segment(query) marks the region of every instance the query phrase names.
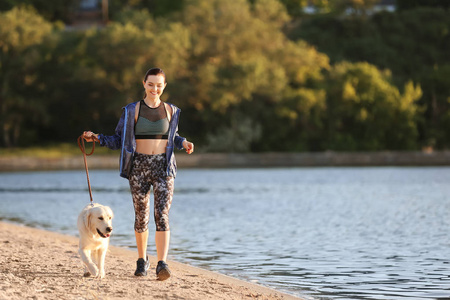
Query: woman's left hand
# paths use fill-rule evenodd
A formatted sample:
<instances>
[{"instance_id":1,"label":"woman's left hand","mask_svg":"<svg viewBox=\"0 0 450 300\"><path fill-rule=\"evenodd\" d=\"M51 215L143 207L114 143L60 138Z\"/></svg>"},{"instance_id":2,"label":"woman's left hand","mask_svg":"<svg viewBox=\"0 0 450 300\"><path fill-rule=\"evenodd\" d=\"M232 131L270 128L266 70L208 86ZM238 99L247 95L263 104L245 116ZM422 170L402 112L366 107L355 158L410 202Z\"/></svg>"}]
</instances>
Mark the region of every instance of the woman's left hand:
<instances>
[{"instance_id":1,"label":"woman's left hand","mask_svg":"<svg viewBox=\"0 0 450 300\"><path fill-rule=\"evenodd\" d=\"M194 152L194 144L186 140L184 141L183 142L183 146L186 150L187 153L190 154Z\"/></svg>"}]
</instances>

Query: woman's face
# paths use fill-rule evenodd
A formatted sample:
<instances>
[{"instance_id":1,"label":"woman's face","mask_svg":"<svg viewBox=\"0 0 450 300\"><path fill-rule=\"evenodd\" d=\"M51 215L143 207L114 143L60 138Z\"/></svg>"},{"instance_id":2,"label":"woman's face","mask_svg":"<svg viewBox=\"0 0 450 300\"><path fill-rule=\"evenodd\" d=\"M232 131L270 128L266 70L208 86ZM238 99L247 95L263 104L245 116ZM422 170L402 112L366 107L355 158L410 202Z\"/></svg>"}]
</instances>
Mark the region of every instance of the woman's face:
<instances>
[{"instance_id":1,"label":"woman's face","mask_svg":"<svg viewBox=\"0 0 450 300\"><path fill-rule=\"evenodd\" d=\"M166 85L164 76L160 75L149 75L146 80L146 81L143 82L144 87L147 97L151 100L155 100L159 99L163 92Z\"/></svg>"}]
</instances>

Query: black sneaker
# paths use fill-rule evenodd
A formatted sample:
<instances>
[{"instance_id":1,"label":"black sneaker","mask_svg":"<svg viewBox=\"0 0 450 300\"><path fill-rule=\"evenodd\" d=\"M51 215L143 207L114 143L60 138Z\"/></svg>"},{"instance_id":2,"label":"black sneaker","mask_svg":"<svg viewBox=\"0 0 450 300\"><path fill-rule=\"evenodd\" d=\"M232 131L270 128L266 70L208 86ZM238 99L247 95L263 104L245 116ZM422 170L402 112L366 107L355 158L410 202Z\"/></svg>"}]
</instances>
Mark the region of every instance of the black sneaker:
<instances>
[{"instance_id":1,"label":"black sneaker","mask_svg":"<svg viewBox=\"0 0 450 300\"><path fill-rule=\"evenodd\" d=\"M159 261L156 269L156 273L158 280L163 281L167 279L171 276L171 273L169 269L167 264L163 261Z\"/></svg>"},{"instance_id":2,"label":"black sneaker","mask_svg":"<svg viewBox=\"0 0 450 300\"><path fill-rule=\"evenodd\" d=\"M136 276L145 276L147 275L147 271L150 265L148 257L147 258L146 262L143 258L139 258L137 261L137 268L134 274Z\"/></svg>"}]
</instances>

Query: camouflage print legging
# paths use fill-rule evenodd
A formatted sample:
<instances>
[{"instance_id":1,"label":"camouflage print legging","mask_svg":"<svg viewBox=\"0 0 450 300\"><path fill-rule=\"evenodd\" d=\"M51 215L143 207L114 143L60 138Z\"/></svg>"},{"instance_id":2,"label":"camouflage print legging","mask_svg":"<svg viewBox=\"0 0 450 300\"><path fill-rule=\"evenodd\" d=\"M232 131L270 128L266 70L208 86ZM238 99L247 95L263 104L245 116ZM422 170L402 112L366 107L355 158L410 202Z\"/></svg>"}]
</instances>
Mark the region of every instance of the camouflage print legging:
<instances>
[{"instance_id":1,"label":"camouflage print legging","mask_svg":"<svg viewBox=\"0 0 450 300\"><path fill-rule=\"evenodd\" d=\"M132 169L129 180L135 212L135 223L134 227L136 232L140 233L145 232L148 228L150 205L150 190L153 185L154 192L154 216L157 231L169 231L169 212L173 196L174 182L174 178L166 176L166 170L167 164L165 154L150 155L138 153L135 153Z\"/></svg>"}]
</instances>

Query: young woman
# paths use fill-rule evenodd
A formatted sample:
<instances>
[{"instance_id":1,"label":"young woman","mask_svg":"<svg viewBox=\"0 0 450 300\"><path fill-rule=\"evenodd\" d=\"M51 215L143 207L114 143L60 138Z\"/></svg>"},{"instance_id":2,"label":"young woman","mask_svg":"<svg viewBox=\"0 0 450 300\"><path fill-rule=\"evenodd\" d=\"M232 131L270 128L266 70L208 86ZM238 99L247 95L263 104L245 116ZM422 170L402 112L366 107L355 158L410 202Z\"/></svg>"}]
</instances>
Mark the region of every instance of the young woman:
<instances>
[{"instance_id":1,"label":"young woman","mask_svg":"<svg viewBox=\"0 0 450 300\"><path fill-rule=\"evenodd\" d=\"M174 147L185 150L190 155L194 150L194 144L178 135L178 123L180 111L175 105L163 102L160 98L167 84L165 73L160 68L152 68L146 72L143 83L145 91L145 96L143 100L125 106L114 135L108 136L87 131L82 134L87 141L98 141L101 146L105 146L111 149L121 149L120 164L120 175L129 180L135 212L135 234L138 252L137 268L135 272L135 276L146 276L149 265L147 251L150 189L153 185L154 195L154 216L156 227L155 241L157 253L158 264L156 268L156 273L159 280L165 280L169 278L171 273L166 262L170 242L169 213L173 196L174 182L177 168L174 153Z\"/></svg>"}]
</instances>

